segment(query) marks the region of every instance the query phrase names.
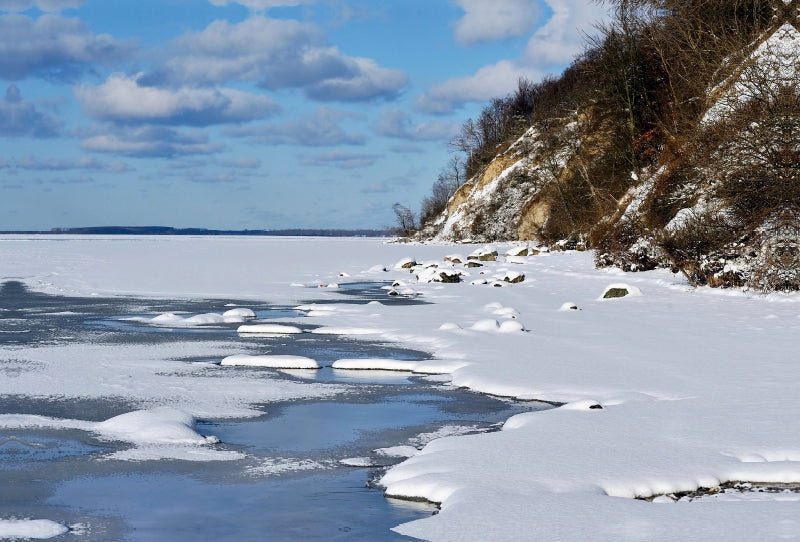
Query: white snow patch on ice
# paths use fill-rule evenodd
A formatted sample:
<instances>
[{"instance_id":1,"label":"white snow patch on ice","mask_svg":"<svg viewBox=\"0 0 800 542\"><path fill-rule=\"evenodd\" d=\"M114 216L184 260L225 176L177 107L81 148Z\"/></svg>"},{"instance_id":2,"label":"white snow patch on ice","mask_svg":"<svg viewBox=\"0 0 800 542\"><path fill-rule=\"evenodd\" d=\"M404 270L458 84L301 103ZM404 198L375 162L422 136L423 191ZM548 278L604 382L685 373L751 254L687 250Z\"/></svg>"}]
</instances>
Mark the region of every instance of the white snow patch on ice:
<instances>
[{"instance_id":1,"label":"white snow patch on ice","mask_svg":"<svg viewBox=\"0 0 800 542\"><path fill-rule=\"evenodd\" d=\"M320 366L316 360L307 357L292 355L255 355L239 354L228 356L223 358L220 364L223 366L235 366L258 367L281 369L318 369Z\"/></svg>"},{"instance_id":2,"label":"white snow patch on ice","mask_svg":"<svg viewBox=\"0 0 800 542\"><path fill-rule=\"evenodd\" d=\"M279 335L294 334L302 334L303 332L299 327L277 324L252 324L250 325L242 325L237 328L237 333L244 334L268 334L272 335L275 334Z\"/></svg>"},{"instance_id":3,"label":"white snow patch on ice","mask_svg":"<svg viewBox=\"0 0 800 542\"><path fill-rule=\"evenodd\" d=\"M0 519L0 539L21 539L25 540L30 539L49 539L66 533L70 530L65 526L61 524L50 520L42 519Z\"/></svg>"},{"instance_id":4,"label":"white snow patch on ice","mask_svg":"<svg viewBox=\"0 0 800 542\"><path fill-rule=\"evenodd\" d=\"M212 436L203 436L196 431L196 419L188 413L173 408L156 408L148 410L135 411L119 415L102 422L92 422L81 420L52 418L43 416L12 414L0 415L0 428L11 429L75 429L93 433L102 440L127 442L136 445L133 449L115 452L104 457L111 459L140 461L144 460L177 459L196 461L240 460L245 456L237 452L215 450L207 446L219 443L219 438Z\"/></svg>"}]
</instances>

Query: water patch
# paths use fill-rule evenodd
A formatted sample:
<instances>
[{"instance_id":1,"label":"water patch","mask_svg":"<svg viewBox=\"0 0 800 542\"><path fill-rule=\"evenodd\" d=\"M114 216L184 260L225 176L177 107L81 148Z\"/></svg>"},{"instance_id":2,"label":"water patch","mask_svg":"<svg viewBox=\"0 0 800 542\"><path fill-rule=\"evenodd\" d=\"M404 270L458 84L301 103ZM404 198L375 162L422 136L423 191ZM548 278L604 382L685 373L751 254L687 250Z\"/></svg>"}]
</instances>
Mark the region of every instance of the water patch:
<instances>
[{"instance_id":1,"label":"water patch","mask_svg":"<svg viewBox=\"0 0 800 542\"><path fill-rule=\"evenodd\" d=\"M78 440L79 436L65 432L62 436L54 432L46 433L31 431L22 431L14 432L2 431L0 435L0 470L17 470L30 467L29 463L35 463L47 461L55 461L78 456L98 455L108 451L108 448L90 444L85 441Z\"/></svg>"}]
</instances>

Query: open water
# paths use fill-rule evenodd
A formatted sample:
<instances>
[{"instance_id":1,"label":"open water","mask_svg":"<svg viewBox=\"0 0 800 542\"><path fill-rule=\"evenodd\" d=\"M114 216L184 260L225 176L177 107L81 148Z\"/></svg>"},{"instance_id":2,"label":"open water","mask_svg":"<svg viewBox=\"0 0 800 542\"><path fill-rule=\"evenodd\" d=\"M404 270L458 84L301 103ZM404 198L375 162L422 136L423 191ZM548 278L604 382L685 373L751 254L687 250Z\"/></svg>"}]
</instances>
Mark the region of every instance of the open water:
<instances>
[{"instance_id":1,"label":"open water","mask_svg":"<svg viewBox=\"0 0 800 542\"><path fill-rule=\"evenodd\" d=\"M80 541L117 541L410 540L391 531L391 527L437 512L433 506L386 499L374 482L386 467L401 460L377 453L376 449L402 445L420 446L440 435L488 431L518 412L543 408L542 404L516 403L452 388L435 380L398 373L323 370L276 372L275 377L303 382L335 382L349 391L333 398L263 404L261 417L235 420L199 420L199 433L220 437L219 449L243 452L247 459L226 462L138 461L108 460L107 454L131 445L96 440L90 433L74 430L0 430L0 519L50 519L71 527L70 532L57 538ZM239 338L235 332L237 324L182 328L156 327L124 319L132 315L149 316L167 312L194 314L216 312L229 303L255 309L259 321L275 321L302 316L292 308L238 300L167 300L52 296L29 291L19 281L0 284L0 378L9 378L35 368L9 354L15 348L69 343L110 343L141 347L167 341L242 341L244 348L268 341L272 353L308 356L324 364L342 358L374 358L421 359L427 354L377 342L314 334L266 338ZM71 398L49 399L13 394L0 396L0 414L37 414L59 418L99 421L136 409L123 401ZM404 299L389 298L378 284L358 284L342 289L342 302L414 303ZM208 362L211 356L183 360L187 363Z\"/></svg>"}]
</instances>

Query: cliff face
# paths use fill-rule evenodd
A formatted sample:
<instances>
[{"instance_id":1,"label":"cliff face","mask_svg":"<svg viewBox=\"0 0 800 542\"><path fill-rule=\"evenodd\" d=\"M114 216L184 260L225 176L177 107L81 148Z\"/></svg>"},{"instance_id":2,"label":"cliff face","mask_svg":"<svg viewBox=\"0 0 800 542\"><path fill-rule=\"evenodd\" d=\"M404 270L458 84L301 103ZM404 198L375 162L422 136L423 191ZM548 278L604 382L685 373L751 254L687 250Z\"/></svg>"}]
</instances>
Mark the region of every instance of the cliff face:
<instances>
[{"instance_id":1,"label":"cliff face","mask_svg":"<svg viewBox=\"0 0 800 542\"><path fill-rule=\"evenodd\" d=\"M800 290L800 40L800 33L793 23L784 22L756 39L740 64L721 68L719 78L702 99L707 104L695 123L666 153L657 148L646 165L635 167L613 156L613 128L595 113L591 100L576 106L573 115L537 123L458 190L437 220L423 231L425 237L451 241L533 240L550 244L565 237L597 249L597 265L615 265L631 272L665 266L684 274L693 285L744 286L764 290Z\"/></svg>"},{"instance_id":2,"label":"cliff face","mask_svg":"<svg viewBox=\"0 0 800 542\"><path fill-rule=\"evenodd\" d=\"M451 199L445 211L434 224L437 238L443 240L471 239L477 241L535 239L549 214L546 202L540 202L543 189L548 183L553 183L562 166L552 163L556 161L566 162L574 152L566 137L560 149L546 150L539 131L532 127L510 147L496 157L485 169L462 186ZM564 132L574 132L574 127L568 125L563 128Z\"/></svg>"},{"instance_id":3,"label":"cliff face","mask_svg":"<svg viewBox=\"0 0 800 542\"><path fill-rule=\"evenodd\" d=\"M550 119L546 126L532 126L527 132L499 154L477 175L472 178L456 192L441 215L422 232L424 236L449 241L470 240L481 242L512 240L543 240L555 220L569 220L569 212L564 201L575 176L585 175L586 167L598 153L598 137L590 133L586 113L576 113L570 118Z\"/></svg>"}]
</instances>

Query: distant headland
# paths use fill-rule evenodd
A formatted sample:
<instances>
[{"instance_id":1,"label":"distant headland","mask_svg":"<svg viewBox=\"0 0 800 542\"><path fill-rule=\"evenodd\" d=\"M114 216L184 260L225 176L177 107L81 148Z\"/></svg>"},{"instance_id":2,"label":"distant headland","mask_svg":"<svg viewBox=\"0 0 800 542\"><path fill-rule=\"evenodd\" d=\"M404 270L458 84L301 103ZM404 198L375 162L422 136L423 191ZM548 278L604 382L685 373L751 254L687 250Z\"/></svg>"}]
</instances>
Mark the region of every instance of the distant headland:
<instances>
[{"instance_id":1,"label":"distant headland","mask_svg":"<svg viewBox=\"0 0 800 542\"><path fill-rule=\"evenodd\" d=\"M392 235L386 230L360 229L292 229L262 230L221 230L201 228L178 228L162 226L103 226L101 227L53 228L45 231L1 231L2 234L37 234L96 235L184 235L207 236L303 236L326 237L383 237Z\"/></svg>"}]
</instances>

